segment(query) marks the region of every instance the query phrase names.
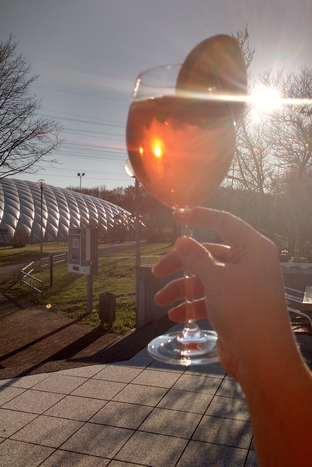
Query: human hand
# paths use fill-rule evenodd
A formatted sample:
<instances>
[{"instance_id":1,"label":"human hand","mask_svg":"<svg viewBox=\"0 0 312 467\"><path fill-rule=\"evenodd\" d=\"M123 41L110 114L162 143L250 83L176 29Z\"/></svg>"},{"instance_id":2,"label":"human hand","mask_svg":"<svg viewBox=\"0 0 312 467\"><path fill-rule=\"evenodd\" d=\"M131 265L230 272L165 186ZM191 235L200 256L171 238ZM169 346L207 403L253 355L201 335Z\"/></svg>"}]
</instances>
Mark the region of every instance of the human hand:
<instances>
[{"instance_id":1,"label":"human hand","mask_svg":"<svg viewBox=\"0 0 312 467\"><path fill-rule=\"evenodd\" d=\"M218 353L221 364L235 379L239 379L242 367L246 368L258 358L266 358L276 347L276 339L293 339L286 304L282 276L280 271L278 250L274 244L243 221L227 213L203 208L196 208L188 219L175 212L177 222L200 226L217 232L227 245L211 244L201 245L193 239L184 237L178 239L174 250L168 254L152 269L155 277L165 277L181 269L190 269L193 273L194 293L198 298L195 302L196 319L207 317L218 335ZM184 298L184 279L179 279L171 282L155 296L156 303L162 307ZM181 322L185 321L185 303L174 308L168 313L171 320Z\"/></svg>"}]
</instances>

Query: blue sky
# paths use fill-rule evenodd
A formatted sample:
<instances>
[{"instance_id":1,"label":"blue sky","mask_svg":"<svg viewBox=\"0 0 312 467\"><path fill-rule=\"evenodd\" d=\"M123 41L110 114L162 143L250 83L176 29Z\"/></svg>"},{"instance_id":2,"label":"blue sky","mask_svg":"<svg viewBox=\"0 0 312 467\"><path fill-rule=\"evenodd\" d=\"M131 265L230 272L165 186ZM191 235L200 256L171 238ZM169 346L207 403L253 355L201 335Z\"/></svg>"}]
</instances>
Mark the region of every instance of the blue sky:
<instances>
[{"instance_id":1,"label":"blue sky","mask_svg":"<svg viewBox=\"0 0 312 467\"><path fill-rule=\"evenodd\" d=\"M32 64L32 73L40 75L31 90L42 102L42 115L53 117L64 126L61 136L64 141L62 148L53 156L60 162L57 166L33 175L22 174L19 178L36 181L42 177L50 184L62 187L79 186L78 172L86 172L81 184L86 187L105 186L109 189L134 183L125 173L124 166L127 156L125 145L125 128L133 84L138 73L150 67L171 63L180 63L197 43L215 34L223 33L232 34L248 25L251 45L255 50L252 72L256 78L260 72L270 69L296 72L304 64L312 65L312 39L311 30L312 4L310 0L219 0L0 0L0 41L6 41L11 33L19 43L18 50Z\"/></svg>"}]
</instances>

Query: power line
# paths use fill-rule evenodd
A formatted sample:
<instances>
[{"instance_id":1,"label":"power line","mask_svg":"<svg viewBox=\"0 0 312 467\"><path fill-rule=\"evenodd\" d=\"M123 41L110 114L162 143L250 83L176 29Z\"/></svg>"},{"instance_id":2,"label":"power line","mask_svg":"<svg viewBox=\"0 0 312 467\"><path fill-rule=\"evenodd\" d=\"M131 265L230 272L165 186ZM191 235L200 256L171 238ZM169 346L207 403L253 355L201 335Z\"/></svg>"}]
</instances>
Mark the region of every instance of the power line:
<instances>
[{"instance_id":1,"label":"power line","mask_svg":"<svg viewBox=\"0 0 312 467\"><path fill-rule=\"evenodd\" d=\"M124 136L122 135L113 134L109 133L105 133L83 130L80 131L72 129L63 129L63 132L71 134L88 136L92 133L92 138L96 138L105 139L113 141L120 141L120 142L124 141ZM111 137L113 136L118 136L122 138L123 139L115 139ZM97 134L101 136L96 136Z\"/></svg>"},{"instance_id":2,"label":"power line","mask_svg":"<svg viewBox=\"0 0 312 467\"><path fill-rule=\"evenodd\" d=\"M112 163L116 163L120 164L121 163L125 163L125 158L115 159L117 158L112 159L108 158L87 156L79 155L71 155L69 154L65 156L67 157L71 157L81 159L85 159L97 161L107 162Z\"/></svg>"},{"instance_id":3,"label":"power line","mask_svg":"<svg viewBox=\"0 0 312 467\"><path fill-rule=\"evenodd\" d=\"M119 155L126 156L127 152L122 150L112 150L108 147L102 148L104 149L100 151L100 154L98 149L89 148L85 149L82 145L80 149L80 145L76 145L76 148L70 146L74 146L72 145L66 145L66 144L59 150L58 154L61 154L65 152L68 153L76 154L80 154L84 155L85 154L94 155L95 157L99 157L104 154L116 155L117 156Z\"/></svg>"},{"instance_id":4,"label":"power line","mask_svg":"<svg viewBox=\"0 0 312 467\"><path fill-rule=\"evenodd\" d=\"M78 95L89 97L93 97L93 98L110 100L124 102L129 103L129 100L120 99L116 98L88 94L71 91L57 89L45 87L44 86L32 85L32 87L37 88L58 92L66 93Z\"/></svg>"},{"instance_id":5,"label":"power line","mask_svg":"<svg viewBox=\"0 0 312 467\"><path fill-rule=\"evenodd\" d=\"M103 183L108 182L129 182L130 185L133 180L133 179L125 174L126 178L125 179L121 178L109 178L107 177L108 173L103 177L93 177L88 176L85 180L95 180L99 181ZM69 180L73 179L77 180L77 177L69 175L63 175L51 173L43 172L38 172L37 175L39 176L41 175L46 177L47 178L49 177L66 178Z\"/></svg>"},{"instance_id":6,"label":"power line","mask_svg":"<svg viewBox=\"0 0 312 467\"><path fill-rule=\"evenodd\" d=\"M113 133L109 133L100 131L86 130L81 130L70 128L65 127L64 129L63 127L63 131L82 131L82 132L95 134L102 135L106 135L117 136L124 137L124 135L120 134Z\"/></svg>"},{"instance_id":7,"label":"power line","mask_svg":"<svg viewBox=\"0 0 312 467\"><path fill-rule=\"evenodd\" d=\"M78 178L70 175L64 175L49 173L45 173L46 176L54 176L64 178L74 178L76 181L77 179ZM125 174L127 178L125 179L117 179L107 178L107 181L122 181L124 182L131 178ZM103 180L103 176L102 178L96 177L89 177L89 176L85 179L90 180Z\"/></svg>"},{"instance_id":8,"label":"power line","mask_svg":"<svg viewBox=\"0 0 312 467\"><path fill-rule=\"evenodd\" d=\"M120 161L126 161L127 157L127 155L122 153L103 153L98 155L85 153L77 152L66 152L64 153L59 153L59 156L64 157L74 157L90 159L95 160L99 160Z\"/></svg>"},{"instance_id":9,"label":"power line","mask_svg":"<svg viewBox=\"0 0 312 467\"><path fill-rule=\"evenodd\" d=\"M109 154L94 155L90 154L73 152L70 153L68 152L64 153L59 153L59 156L64 157L71 157L84 158L89 160L106 161L118 163L125 162L126 160L126 154L122 154L122 153L117 154L113 153Z\"/></svg>"},{"instance_id":10,"label":"power line","mask_svg":"<svg viewBox=\"0 0 312 467\"><path fill-rule=\"evenodd\" d=\"M68 154L89 155L93 157L100 157L106 155L117 156L121 156L125 157L126 155L126 150L125 152L121 151L115 151L115 152L105 149L99 154L98 152L93 152L93 150L85 150L77 148L78 149L74 149L70 147L65 147L58 152L59 155L63 155L64 153Z\"/></svg>"},{"instance_id":11,"label":"power line","mask_svg":"<svg viewBox=\"0 0 312 467\"><path fill-rule=\"evenodd\" d=\"M104 151L102 150L117 151L126 150L126 148L112 148L108 146L101 146L89 144L81 143L77 143L73 141L65 140L65 146L68 145L85 147L90 148L93 150L99 150Z\"/></svg>"},{"instance_id":12,"label":"power line","mask_svg":"<svg viewBox=\"0 0 312 467\"><path fill-rule=\"evenodd\" d=\"M59 120L70 121L75 122L88 124L95 125L106 126L120 128L125 128L126 126L122 124L101 123L86 121L88 120L82 120L73 118L59 117L54 117L55 118ZM41 114L42 117L50 118L54 118L50 116L48 116L50 115Z\"/></svg>"},{"instance_id":13,"label":"power line","mask_svg":"<svg viewBox=\"0 0 312 467\"><path fill-rule=\"evenodd\" d=\"M109 120L92 117L81 115L74 114L60 111L47 109L42 108L42 110L44 110L50 112L60 113L65 115L69 115L81 118L85 118L99 121L112 123L113 124L121 125L123 123L119 122L116 122Z\"/></svg>"},{"instance_id":14,"label":"power line","mask_svg":"<svg viewBox=\"0 0 312 467\"><path fill-rule=\"evenodd\" d=\"M106 175L108 174L113 175L126 175L126 172L106 172L108 171L103 172L96 170L98 171L93 171L88 169L87 171L88 175L90 173L97 174L101 174ZM76 173L77 171L77 169L68 168L60 167L53 167L53 171L54 170L71 171Z\"/></svg>"}]
</instances>

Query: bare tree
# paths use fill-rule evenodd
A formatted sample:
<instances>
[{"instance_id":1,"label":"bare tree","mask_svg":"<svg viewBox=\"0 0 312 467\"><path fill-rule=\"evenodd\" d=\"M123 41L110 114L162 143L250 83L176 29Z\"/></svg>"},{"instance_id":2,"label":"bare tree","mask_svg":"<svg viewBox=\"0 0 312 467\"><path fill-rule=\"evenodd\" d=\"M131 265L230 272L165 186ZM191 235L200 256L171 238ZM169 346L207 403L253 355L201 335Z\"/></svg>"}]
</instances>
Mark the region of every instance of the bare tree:
<instances>
[{"instance_id":1,"label":"bare tree","mask_svg":"<svg viewBox=\"0 0 312 467\"><path fill-rule=\"evenodd\" d=\"M274 185L274 179L270 162L270 148L266 140L263 124L266 122L255 124L252 117L253 104L249 103L246 107L242 118L237 123L237 128L236 147L232 163L226 180L225 185L233 189L233 204L237 204L234 198L234 193L245 200L249 199L249 208L247 211L245 202L243 217L271 237L273 236L268 214L269 208L269 195ZM247 25L243 30L239 30L234 36L238 41L241 47L247 69L248 83L248 94L251 93L254 85L253 80L253 75L251 71L251 66L255 51L250 45L250 37ZM239 216L243 213L237 213Z\"/></svg>"},{"instance_id":2,"label":"bare tree","mask_svg":"<svg viewBox=\"0 0 312 467\"><path fill-rule=\"evenodd\" d=\"M312 210L310 201L312 193L311 177L312 169L312 105L310 101L312 97L312 69L307 66L302 66L299 71L285 74L282 70L275 74L270 71L266 71L260 77L263 84L279 91L283 98L292 100L292 102L284 103L279 106L266 117L266 138L270 143L273 163L279 170L280 175L277 201L279 209L275 217L275 222L280 222L284 230L278 229L288 243L287 248L292 256L303 255L304 250L308 248L308 240L312 234L311 218Z\"/></svg>"},{"instance_id":3,"label":"bare tree","mask_svg":"<svg viewBox=\"0 0 312 467\"><path fill-rule=\"evenodd\" d=\"M29 76L31 66L22 55L16 55L17 44L11 35L8 41L0 43L0 179L24 172L36 172L39 167L38 162L51 161L48 156L60 145L59 134L61 127L53 120L40 117L36 114L41 107L41 101L29 94L29 87L39 76Z\"/></svg>"},{"instance_id":4,"label":"bare tree","mask_svg":"<svg viewBox=\"0 0 312 467\"><path fill-rule=\"evenodd\" d=\"M273 163L274 158L270 140L267 136L267 129L268 125L266 116L256 122L253 116L254 105L250 102L246 106L243 116L237 123L237 129L236 146L232 164L224 184L228 188L232 189L232 206L236 214L242 217L268 236L274 240L274 235L271 212L277 190L280 173L279 167ZM247 25L243 30L238 31L234 36L238 41L242 50L248 74L248 94L252 93L254 85L251 67L255 51L250 45L250 37Z\"/></svg>"},{"instance_id":5,"label":"bare tree","mask_svg":"<svg viewBox=\"0 0 312 467\"><path fill-rule=\"evenodd\" d=\"M250 125L250 120L251 104L245 106L245 109L242 118L236 123L237 127L237 135L236 148L227 179L225 183L226 185L229 180L232 188L236 187L240 188L247 188L247 178L244 173L244 164L241 158L243 154L240 147L246 136ZM254 56L255 50L251 48L249 41L250 37L248 28L248 24L244 29L237 31L236 34L232 34L234 38L236 38L240 45L243 55L247 71L248 93L250 93L253 86L252 82L253 76L250 70L251 64ZM238 182L242 182L242 187ZM244 146L248 146L247 142Z\"/></svg>"},{"instance_id":6,"label":"bare tree","mask_svg":"<svg viewBox=\"0 0 312 467\"><path fill-rule=\"evenodd\" d=\"M253 75L250 69L251 64L255 53L255 49L251 48L250 45L250 36L248 27L248 23L242 30L237 30L236 34L232 34L232 35L238 42L241 48L245 63L247 71L247 78L249 85L250 85Z\"/></svg>"},{"instance_id":7,"label":"bare tree","mask_svg":"<svg viewBox=\"0 0 312 467\"><path fill-rule=\"evenodd\" d=\"M252 201L248 221L256 226L268 236L274 240L274 237L270 213L270 207L279 186L280 172L279 168L274 163L271 146L266 134L267 128L267 123L263 118L262 122L252 125L248 125L243 121L237 136L237 143L235 156L236 168L232 175L234 181L234 185L249 192L249 196Z\"/></svg>"},{"instance_id":8,"label":"bare tree","mask_svg":"<svg viewBox=\"0 0 312 467\"><path fill-rule=\"evenodd\" d=\"M293 73L283 74L282 70L275 75L270 71L263 73L260 77L262 83L272 88L279 90L283 98L295 99L294 103L284 104L268 115L268 138L270 139L273 153L280 166L287 170L296 170L299 180L303 177L306 171L312 167L312 104L307 101L312 98L312 69L307 66L301 67L299 73Z\"/></svg>"}]
</instances>

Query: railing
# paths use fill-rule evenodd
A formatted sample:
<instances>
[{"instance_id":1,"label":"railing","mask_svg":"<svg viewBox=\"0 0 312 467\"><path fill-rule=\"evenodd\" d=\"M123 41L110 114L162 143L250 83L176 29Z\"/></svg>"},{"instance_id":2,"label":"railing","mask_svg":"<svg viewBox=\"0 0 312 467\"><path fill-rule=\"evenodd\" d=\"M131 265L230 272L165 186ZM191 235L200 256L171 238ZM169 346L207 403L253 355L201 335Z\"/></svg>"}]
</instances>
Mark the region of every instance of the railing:
<instances>
[{"instance_id":1,"label":"railing","mask_svg":"<svg viewBox=\"0 0 312 467\"><path fill-rule=\"evenodd\" d=\"M46 267L50 267L51 261L51 256L52 256L53 260L53 264L66 261L67 259L68 253L66 252L64 253L62 253L55 255L50 255L49 257L41 258L39 261L39 267L41 268Z\"/></svg>"},{"instance_id":2,"label":"railing","mask_svg":"<svg viewBox=\"0 0 312 467\"><path fill-rule=\"evenodd\" d=\"M34 271L35 263L33 260L32 262L22 268L19 272L19 279L20 283L25 285L29 287L33 290L41 294L41 297L43 297L43 281L40 280L32 275L30 274ZM37 288L33 283L34 281L36 285L38 284ZM27 271L28 268L32 268L28 270ZM38 288L40 285L40 289ZM28 278L29 282L27 280Z\"/></svg>"},{"instance_id":3,"label":"railing","mask_svg":"<svg viewBox=\"0 0 312 467\"><path fill-rule=\"evenodd\" d=\"M40 293L42 299L43 295L43 281L33 276L32 274L36 267L36 263L38 263L40 269L48 266L50 269L50 286L54 285L53 284L53 264L66 261L68 252L63 253L39 259L39 261L33 261L22 268L19 272L19 282L29 287L36 292Z\"/></svg>"}]
</instances>

